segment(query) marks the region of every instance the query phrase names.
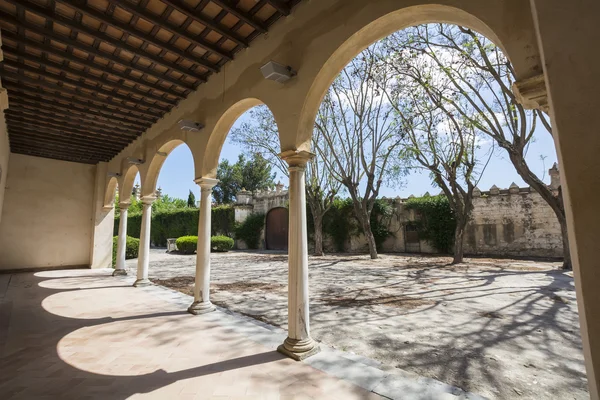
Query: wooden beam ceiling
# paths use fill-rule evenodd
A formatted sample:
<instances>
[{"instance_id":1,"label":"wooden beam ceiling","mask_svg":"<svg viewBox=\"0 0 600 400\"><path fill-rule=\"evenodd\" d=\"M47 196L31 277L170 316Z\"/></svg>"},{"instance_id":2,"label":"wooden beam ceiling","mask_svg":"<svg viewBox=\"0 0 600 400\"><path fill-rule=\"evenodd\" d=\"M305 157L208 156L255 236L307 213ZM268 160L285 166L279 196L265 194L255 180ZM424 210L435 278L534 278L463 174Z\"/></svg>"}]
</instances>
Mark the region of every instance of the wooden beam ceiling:
<instances>
[{"instance_id":1,"label":"wooden beam ceiling","mask_svg":"<svg viewBox=\"0 0 600 400\"><path fill-rule=\"evenodd\" d=\"M238 51L248 47L257 36L266 32L277 19L287 15L300 0L0 0L0 26L3 44L4 61L0 66L1 85L8 90L10 107L5 112L12 152L69 161L94 164L101 161L108 161L155 123L213 74L218 73L224 64L232 60Z\"/></svg>"}]
</instances>

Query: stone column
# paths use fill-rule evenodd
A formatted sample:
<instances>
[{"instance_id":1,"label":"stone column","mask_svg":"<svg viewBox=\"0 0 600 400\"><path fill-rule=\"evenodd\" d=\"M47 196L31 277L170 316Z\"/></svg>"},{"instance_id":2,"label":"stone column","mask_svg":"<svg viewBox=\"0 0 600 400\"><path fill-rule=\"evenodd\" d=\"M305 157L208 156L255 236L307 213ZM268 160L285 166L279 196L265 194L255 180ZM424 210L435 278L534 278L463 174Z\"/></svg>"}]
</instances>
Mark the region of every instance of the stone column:
<instances>
[{"instance_id":1,"label":"stone column","mask_svg":"<svg viewBox=\"0 0 600 400\"><path fill-rule=\"evenodd\" d=\"M141 225L139 250L138 254L137 275L137 279L134 284L135 287L146 286L152 284L148 279L149 256L150 246L150 239L151 219L152 205L156 198L153 196L145 196L141 198L143 205L143 211Z\"/></svg>"},{"instance_id":2,"label":"stone column","mask_svg":"<svg viewBox=\"0 0 600 400\"><path fill-rule=\"evenodd\" d=\"M600 63L600 52L594 50L600 41L600 30L597 25L600 20L600 2L596 0L580 0L572 3L559 0L532 0L534 21L542 56L543 76L548 95L553 132L559 161L561 185L566 214L570 248L581 330L581 336L587 372L590 398L594 400L600 399L600 314L600 259L597 254L600 241L600 211L599 207L600 187L600 135L598 131L600 124L600 81L598 71Z\"/></svg>"},{"instance_id":3,"label":"stone column","mask_svg":"<svg viewBox=\"0 0 600 400\"><path fill-rule=\"evenodd\" d=\"M188 309L188 312L197 315L214 311L215 307L210 301L210 268L211 238L211 209L212 202L211 197L213 188L219 181L215 179L205 178L201 178L196 180L201 189L198 232L198 239L196 259L196 271L194 291L194 301Z\"/></svg>"},{"instance_id":4,"label":"stone column","mask_svg":"<svg viewBox=\"0 0 600 400\"><path fill-rule=\"evenodd\" d=\"M305 185L305 169L307 163L314 155L304 151L299 152L292 150L283 153L279 156L289 164L289 227L288 260L288 336L284 343L278 347L278 351L296 360L302 360L319 352L319 345L310 337L309 320L308 254Z\"/></svg>"},{"instance_id":5,"label":"stone column","mask_svg":"<svg viewBox=\"0 0 600 400\"><path fill-rule=\"evenodd\" d=\"M117 250L116 265L112 276L123 276L127 275L126 268L125 270L126 252L127 224L128 210L130 203L122 202L119 203L120 213Z\"/></svg>"}]
</instances>

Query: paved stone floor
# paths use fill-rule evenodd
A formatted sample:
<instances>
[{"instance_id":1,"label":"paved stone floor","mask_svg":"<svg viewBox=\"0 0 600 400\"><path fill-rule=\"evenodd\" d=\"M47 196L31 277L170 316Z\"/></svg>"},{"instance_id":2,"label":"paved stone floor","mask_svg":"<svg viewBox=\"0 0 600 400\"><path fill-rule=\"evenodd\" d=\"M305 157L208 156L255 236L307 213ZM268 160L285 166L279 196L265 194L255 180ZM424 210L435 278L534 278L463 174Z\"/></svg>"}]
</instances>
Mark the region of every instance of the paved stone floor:
<instances>
[{"instance_id":1,"label":"paved stone floor","mask_svg":"<svg viewBox=\"0 0 600 400\"><path fill-rule=\"evenodd\" d=\"M271 347L262 345L240 333L245 329L240 320L221 312L196 317L186 313L178 294L162 289L164 296L156 295L157 288L131 288L132 277L112 278L108 270L67 270L0 276L0 399L114 399L137 398L174 399L313 399L361 399L380 398L373 393L304 364L283 357Z\"/></svg>"},{"instance_id":2,"label":"paved stone floor","mask_svg":"<svg viewBox=\"0 0 600 400\"><path fill-rule=\"evenodd\" d=\"M399 255L384 255L374 262L365 256L344 254L310 258L311 330L315 339L340 351L368 357L378 363L377 368L387 371L403 371L435 379L493 399L587 399L588 395L572 274L557 270L558 263L509 260L471 259L459 266L448 266L448 258ZM216 304L287 330L287 255L255 252L231 252L226 254L213 254L211 297ZM152 249L149 277L189 294L195 268L195 256L171 255L160 249ZM128 266L134 274L136 260L128 260Z\"/></svg>"}]
</instances>

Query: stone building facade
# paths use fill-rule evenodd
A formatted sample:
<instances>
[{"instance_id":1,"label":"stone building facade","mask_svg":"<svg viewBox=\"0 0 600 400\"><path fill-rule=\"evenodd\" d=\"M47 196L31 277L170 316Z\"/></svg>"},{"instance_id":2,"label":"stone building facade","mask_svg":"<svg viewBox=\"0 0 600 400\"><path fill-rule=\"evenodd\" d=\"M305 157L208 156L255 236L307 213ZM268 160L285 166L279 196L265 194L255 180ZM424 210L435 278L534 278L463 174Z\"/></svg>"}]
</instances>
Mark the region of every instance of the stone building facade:
<instances>
[{"instance_id":1,"label":"stone building facade","mask_svg":"<svg viewBox=\"0 0 600 400\"><path fill-rule=\"evenodd\" d=\"M522 189L513 183L508 189L500 189L494 185L486 192L475 188L474 209L467 227L465 243L465 253L469 255L558 258L562 256L562 238L560 226L554 213L538 193L528 187ZM405 204L408 199L397 197L393 199L386 199L392 206L394 211L388 223L388 229L392 234L383 245L383 252L416 253L437 253L436 249L418 236L413 223L420 217L412 210L407 210ZM279 184L275 190L253 193L246 191L238 192L238 203L235 207L235 220L241 223L251 213L261 213L267 215L272 209L288 206L288 192ZM350 237L346 245L346 252L368 252L368 247L364 235ZM555 164L549 171L551 182L549 186L558 196L559 180L558 169ZM326 235L324 244L326 251L334 251L333 243ZM244 243L238 243L239 248L244 248Z\"/></svg>"}]
</instances>

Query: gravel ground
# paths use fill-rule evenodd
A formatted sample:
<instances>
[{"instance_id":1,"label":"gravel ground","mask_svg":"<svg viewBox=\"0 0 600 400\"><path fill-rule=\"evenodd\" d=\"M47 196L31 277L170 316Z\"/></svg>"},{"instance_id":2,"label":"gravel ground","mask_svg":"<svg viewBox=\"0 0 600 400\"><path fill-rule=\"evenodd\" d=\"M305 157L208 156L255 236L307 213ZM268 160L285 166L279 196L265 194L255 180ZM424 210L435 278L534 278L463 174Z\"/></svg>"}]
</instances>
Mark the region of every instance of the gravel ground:
<instances>
[{"instance_id":1,"label":"gravel ground","mask_svg":"<svg viewBox=\"0 0 600 400\"><path fill-rule=\"evenodd\" d=\"M557 263L490 259L467 259L464 264L449 266L450 258L403 255L384 255L373 261L362 255L339 254L330 256L310 258L311 333L314 338L331 346L378 360L387 366L399 368L448 383L490 398L505 399L588 399L572 273L559 272ZM211 299L214 303L281 327L287 328L287 255L261 252L231 252L212 255ZM149 275L153 281L191 294L196 256L166 254L164 249L152 249ZM131 273L135 273L136 259L126 262Z\"/></svg>"}]
</instances>

